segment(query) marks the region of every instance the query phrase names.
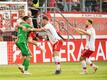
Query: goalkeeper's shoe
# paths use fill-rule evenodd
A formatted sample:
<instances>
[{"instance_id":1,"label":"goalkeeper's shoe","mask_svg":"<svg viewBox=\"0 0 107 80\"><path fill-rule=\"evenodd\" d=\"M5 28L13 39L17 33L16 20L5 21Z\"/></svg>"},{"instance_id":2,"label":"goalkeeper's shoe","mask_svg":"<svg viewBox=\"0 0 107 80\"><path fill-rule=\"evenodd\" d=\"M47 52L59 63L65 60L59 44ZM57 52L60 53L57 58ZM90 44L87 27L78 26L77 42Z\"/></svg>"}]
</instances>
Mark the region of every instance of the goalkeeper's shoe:
<instances>
[{"instance_id":1,"label":"goalkeeper's shoe","mask_svg":"<svg viewBox=\"0 0 107 80\"><path fill-rule=\"evenodd\" d=\"M55 73L56 74L60 74L61 72L61 68L60 70L56 70Z\"/></svg>"},{"instance_id":2,"label":"goalkeeper's shoe","mask_svg":"<svg viewBox=\"0 0 107 80\"><path fill-rule=\"evenodd\" d=\"M20 73L24 73L24 66L22 65L18 65L18 69L22 72Z\"/></svg>"}]
</instances>

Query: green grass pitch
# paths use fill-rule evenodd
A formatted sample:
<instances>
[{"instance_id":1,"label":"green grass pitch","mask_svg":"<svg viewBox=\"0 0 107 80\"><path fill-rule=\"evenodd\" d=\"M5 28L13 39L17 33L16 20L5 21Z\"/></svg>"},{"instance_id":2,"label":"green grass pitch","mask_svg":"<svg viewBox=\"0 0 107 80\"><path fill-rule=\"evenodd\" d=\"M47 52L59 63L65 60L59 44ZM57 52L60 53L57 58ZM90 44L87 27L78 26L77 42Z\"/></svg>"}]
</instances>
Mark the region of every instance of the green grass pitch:
<instances>
[{"instance_id":1,"label":"green grass pitch","mask_svg":"<svg viewBox=\"0 0 107 80\"><path fill-rule=\"evenodd\" d=\"M41 63L30 65L29 71L33 74L29 75L24 75L20 73L20 72L15 65L12 65L0 66L0 80L107 80L107 62L95 62L99 67L98 71L95 73L93 73L92 67L91 69L88 65L88 74L84 75L81 75L80 73L82 69L81 68L81 64L78 62L64 62L66 63L61 63L62 69L62 73L58 75L55 75L53 74L55 67L54 63Z\"/></svg>"}]
</instances>

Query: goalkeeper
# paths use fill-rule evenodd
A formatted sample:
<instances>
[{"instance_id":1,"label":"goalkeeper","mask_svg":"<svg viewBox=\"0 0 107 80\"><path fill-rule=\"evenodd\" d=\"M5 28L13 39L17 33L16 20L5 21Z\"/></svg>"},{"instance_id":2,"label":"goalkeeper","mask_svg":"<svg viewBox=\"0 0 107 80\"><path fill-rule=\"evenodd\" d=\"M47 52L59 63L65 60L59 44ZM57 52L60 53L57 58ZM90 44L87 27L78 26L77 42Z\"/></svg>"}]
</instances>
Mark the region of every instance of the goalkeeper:
<instances>
[{"instance_id":1,"label":"goalkeeper","mask_svg":"<svg viewBox=\"0 0 107 80\"><path fill-rule=\"evenodd\" d=\"M27 46L28 41L28 37L29 31L32 31L32 29L30 25L31 21L31 19L27 16L25 16L22 18L24 22L23 22L19 25L18 26L18 38L16 43L17 47L21 50L22 55L24 59L23 63L21 64L23 65L18 65L19 70L24 74L30 74L28 71L30 60L30 54L31 54L28 48L28 44ZM36 30L39 31L39 29Z\"/></svg>"}]
</instances>

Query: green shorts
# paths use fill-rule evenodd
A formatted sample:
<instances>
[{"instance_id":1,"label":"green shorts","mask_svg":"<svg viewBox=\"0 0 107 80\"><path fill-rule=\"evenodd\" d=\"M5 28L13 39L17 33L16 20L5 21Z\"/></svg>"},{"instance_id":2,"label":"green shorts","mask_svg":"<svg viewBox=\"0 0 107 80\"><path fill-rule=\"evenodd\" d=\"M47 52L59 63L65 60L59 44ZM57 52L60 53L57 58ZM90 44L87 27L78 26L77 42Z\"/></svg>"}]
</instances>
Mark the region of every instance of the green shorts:
<instances>
[{"instance_id":1,"label":"green shorts","mask_svg":"<svg viewBox=\"0 0 107 80\"><path fill-rule=\"evenodd\" d=\"M30 54L27 43L16 43L17 47L21 50L22 54L22 56L29 56Z\"/></svg>"}]
</instances>

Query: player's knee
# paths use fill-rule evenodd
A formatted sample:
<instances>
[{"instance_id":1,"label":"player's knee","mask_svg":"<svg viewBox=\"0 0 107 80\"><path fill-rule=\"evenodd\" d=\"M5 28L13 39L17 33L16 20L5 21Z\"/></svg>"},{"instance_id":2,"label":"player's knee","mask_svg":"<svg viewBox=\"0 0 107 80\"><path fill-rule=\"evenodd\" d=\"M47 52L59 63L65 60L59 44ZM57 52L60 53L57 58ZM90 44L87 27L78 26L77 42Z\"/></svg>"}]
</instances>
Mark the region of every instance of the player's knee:
<instances>
[{"instance_id":1,"label":"player's knee","mask_svg":"<svg viewBox=\"0 0 107 80\"><path fill-rule=\"evenodd\" d=\"M59 52L58 51L54 51L53 56L59 56Z\"/></svg>"},{"instance_id":2,"label":"player's knee","mask_svg":"<svg viewBox=\"0 0 107 80\"><path fill-rule=\"evenodd\" d=\"M85 60L85 58L81 56L80 59L80 61Z\"/></svg>"}]
</instances>

